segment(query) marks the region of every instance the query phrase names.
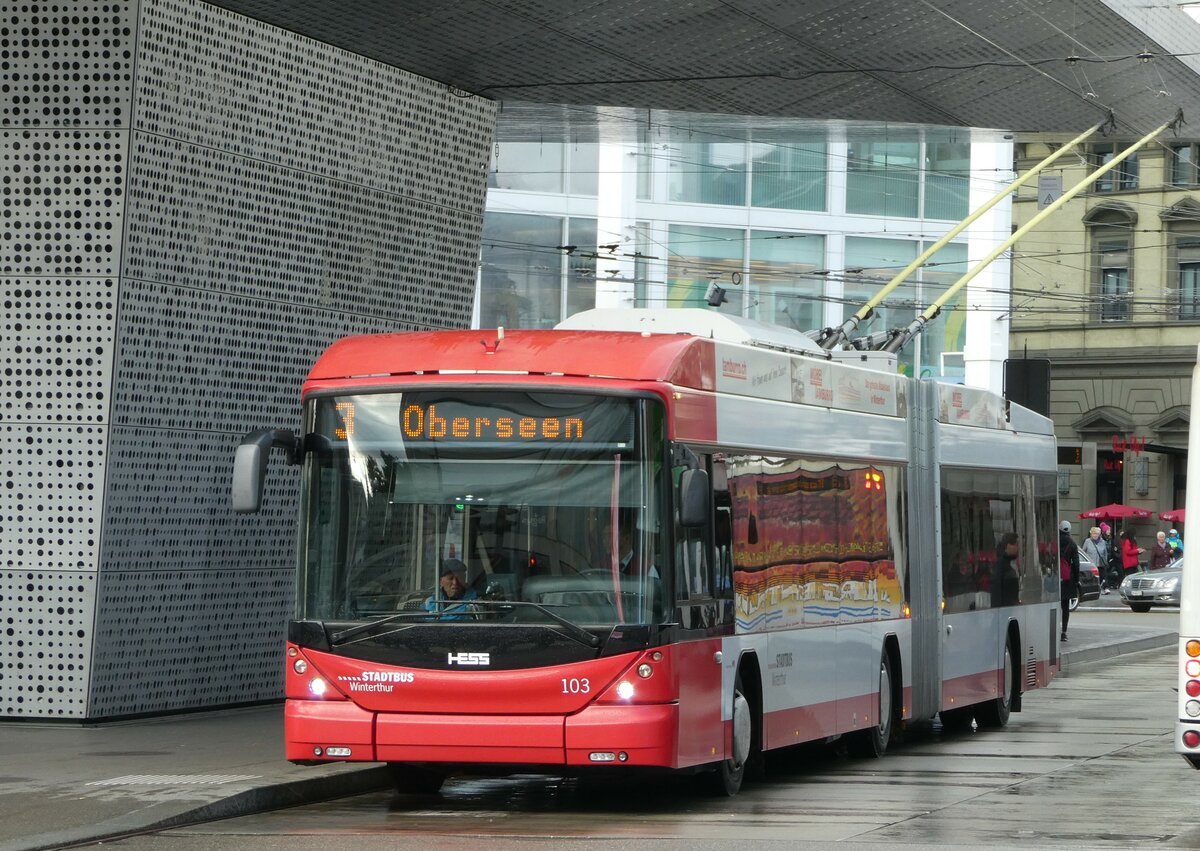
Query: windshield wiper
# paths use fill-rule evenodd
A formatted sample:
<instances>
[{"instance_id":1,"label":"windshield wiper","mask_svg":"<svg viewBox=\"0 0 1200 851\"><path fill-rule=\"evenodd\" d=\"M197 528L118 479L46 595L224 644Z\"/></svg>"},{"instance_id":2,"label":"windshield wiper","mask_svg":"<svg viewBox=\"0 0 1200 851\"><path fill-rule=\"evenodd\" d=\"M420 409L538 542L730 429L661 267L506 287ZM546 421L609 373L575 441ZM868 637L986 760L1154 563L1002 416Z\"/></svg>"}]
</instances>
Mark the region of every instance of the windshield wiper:
<instances>
[{"instance_id":1,"label":"windshield wiper","mask_svg":"<svg viewBox=\"0 0 1200 851\"><path fill-rule=\"evenodd\" d=\"M555 613L542 604L524 601L507 601L476 599L468 601L445 601L456 606L452 611L430 611L426 610L403 612L395 614L364 624L344 630L329 637L330 645L337 645L391 623L412 619L435 620L440 621L444 619L461 620L464 613L469 614L471 606L481 606L512 607L521 606L534 608L543 613L567 630L571 637L593 648L599 647L602 643L602 639L571 621Z\"/></svg>"},{"instance_id":2,"label":"windshield wiper","mask_svg":"<svg viewBox=\"0 0 1200 851\"><path fill-rule=\"evenodd\" d=\"M444 613L439 611L420 610L401 612L364 624L344 630L329 637L330 645L335 645L368 632L380 626L409 619L430 619L441 620Z\"/></svg>"},{"instance_id":3,"label":"windshield wiper","mask_svg":"<svg viewBox=\"0 0 1200 851\"><path fill-rule=\"evenodd\" d=\"M602 639L566 618L559 615L543 604L527 601L510 601L478 599L470 601L468 605L475 605L505 607L520 606L533 608L539 611L567 629L571 636L594 648L599 647L602 643Z\"/></svg>"}]
</instances>

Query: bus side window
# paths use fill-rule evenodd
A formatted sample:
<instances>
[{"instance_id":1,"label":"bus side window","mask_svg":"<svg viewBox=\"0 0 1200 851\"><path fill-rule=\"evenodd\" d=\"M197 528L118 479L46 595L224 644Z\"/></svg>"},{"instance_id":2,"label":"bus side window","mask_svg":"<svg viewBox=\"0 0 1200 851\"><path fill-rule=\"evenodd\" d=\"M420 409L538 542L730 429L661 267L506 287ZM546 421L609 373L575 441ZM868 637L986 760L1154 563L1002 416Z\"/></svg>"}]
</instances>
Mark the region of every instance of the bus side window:
<instances>
[{"instance_id":1,"label":"bus side window","mask_svg":"<svg viewBox=\"0 0 1200 851\"><path fill-rule=\"evenodd\" d=\"M728 504L722 505L718 502L714 514L715 526L714 530L715 538L714 552L716 561L715 596L726 598L732 597L733 582L732 535L732 507ZM729 494L725 493L726 502Z\"/></svg>"},{"instance_id":2,"label":"bus side window","mask_svg":"<svg viewBox=\"0 0 1200 851\"><path fill-rule=\"evenodd\" d=\"M733 565L732 542L733 533L732 502L728 487L727 466L723 455L713 456L710 466L710 475L713 486L714 514L714 570L715 574L714 595L721 598L731 599L733 595Z\"/></svg>"}]
</instances>

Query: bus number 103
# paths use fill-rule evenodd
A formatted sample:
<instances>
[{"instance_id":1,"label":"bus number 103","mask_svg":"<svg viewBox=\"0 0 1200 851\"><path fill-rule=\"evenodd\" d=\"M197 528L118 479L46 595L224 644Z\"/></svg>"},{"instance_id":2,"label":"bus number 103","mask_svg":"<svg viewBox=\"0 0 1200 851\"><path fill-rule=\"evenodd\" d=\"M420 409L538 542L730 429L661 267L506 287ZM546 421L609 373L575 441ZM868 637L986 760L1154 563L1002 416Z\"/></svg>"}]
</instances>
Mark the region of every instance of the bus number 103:
<instances>
[{"instance_id":1,"label":"bus number 103","mask_svg":"<svg viewBox=\"0 0 1200 851\"><path fill-rule=\"evenodd\" d=\"M563 678L562 681L563 694L585 694L590 693L590 681L586 678L573 678L567 679Z\"/></svg>"}]
</instances>

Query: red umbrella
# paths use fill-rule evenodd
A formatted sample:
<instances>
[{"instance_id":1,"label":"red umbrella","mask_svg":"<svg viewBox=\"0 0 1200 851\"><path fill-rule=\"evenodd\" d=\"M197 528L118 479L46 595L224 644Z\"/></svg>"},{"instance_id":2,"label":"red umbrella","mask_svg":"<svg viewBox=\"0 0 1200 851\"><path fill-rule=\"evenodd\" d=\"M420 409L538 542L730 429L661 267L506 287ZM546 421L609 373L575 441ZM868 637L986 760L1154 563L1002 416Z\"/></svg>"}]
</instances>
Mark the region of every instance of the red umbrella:
<instances>
[{"instance_id":1,"label":"red umbrella","mask_svg":"<svg viewBox=\"0 0 1200 851\"><path fill-rule=\"evenodd\" d=\"M1079 514L1079 518L1096 519L1150 518L1154 515L1149 510L1113 503L1092 509Z\"/></svg>"},{"instance_id":2,"label":"red umbrella","mask_svg":"<svg viewBox=\"0 0 1200 851\"><path fill-rule=\"evenodd\" d=\"M1176 509L1174 510L1162 512L1158 515L1160 519L1169 522L1181 524L1185 523L1185 509Z\"/></svg>"}]
</instances>

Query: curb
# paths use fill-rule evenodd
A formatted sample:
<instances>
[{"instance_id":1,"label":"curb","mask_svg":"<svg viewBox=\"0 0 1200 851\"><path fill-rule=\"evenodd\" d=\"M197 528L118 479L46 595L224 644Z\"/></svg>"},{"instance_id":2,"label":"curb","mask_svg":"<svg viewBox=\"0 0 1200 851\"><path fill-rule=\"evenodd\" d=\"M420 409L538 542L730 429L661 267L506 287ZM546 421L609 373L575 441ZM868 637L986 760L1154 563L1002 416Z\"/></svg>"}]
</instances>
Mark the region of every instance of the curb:
<instances>
[{"instance_id":1,"label":"curb","mask_svg":"<svg viewBox=\"0 0 1200 851\"><path fill-rule=\"evenodd\" d=\"M246 790L217 801L164 818L147 822L137 822L132 816L79 828L29 837L14 843L0 843L0 851L46 851L76 847L145 833L153 832L366 793L389 787L391 779L386 766L375 765L359 770L351 770L325 776L282 783Z\"/></svg>"},{"instance_id":2,"label":"curb","mask_svg":"<svg viewBox=\"0 0 1200 851\"><path fill-rule=\"evenodd\" d=\"M1178 640L1177 633L1166 633L1117 643L1109 645L1096 646L1060 654L1060 671L1066 671L1072 666L1145 651L1175 646Z\"/></svg>"}]
</instances>

